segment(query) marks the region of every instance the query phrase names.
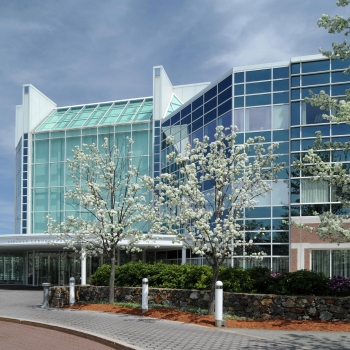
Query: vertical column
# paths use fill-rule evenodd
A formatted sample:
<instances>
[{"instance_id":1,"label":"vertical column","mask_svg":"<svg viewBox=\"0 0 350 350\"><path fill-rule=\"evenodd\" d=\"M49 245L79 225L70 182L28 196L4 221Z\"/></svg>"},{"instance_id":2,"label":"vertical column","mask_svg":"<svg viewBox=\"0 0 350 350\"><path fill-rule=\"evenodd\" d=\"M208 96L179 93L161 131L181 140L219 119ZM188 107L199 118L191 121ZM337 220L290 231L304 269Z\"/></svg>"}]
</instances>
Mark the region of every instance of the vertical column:
<instances>
[{"instance_id":1,"label":"vertical column","mask_svg":"<svg viewBox=\"0 0 350 350\"><path fill-rule=\"evenodd\" d=\"M181 263L182 265L186 264L186 248L184 247L182 247L182 259Z\"/></svg>"},{"instance_id":2,"label":"vertical column","mask_svg":"<svg viewBox=\"0 0 350 350\"><path fill-rule=\"evenodd\" d=\"M81 285L86 285L86 255L84 249L82 249L81 254Z\"/></svg>"},{"instance_id":3,"label":"vertical column","mask_svg":"<svg viewBox=\"0 0 350 350\"><path fill-rule=\"evenodd\" d=\"M146 261L146 249L142 250L142 261L145 265Z\"/></svg>"}]
</instances>

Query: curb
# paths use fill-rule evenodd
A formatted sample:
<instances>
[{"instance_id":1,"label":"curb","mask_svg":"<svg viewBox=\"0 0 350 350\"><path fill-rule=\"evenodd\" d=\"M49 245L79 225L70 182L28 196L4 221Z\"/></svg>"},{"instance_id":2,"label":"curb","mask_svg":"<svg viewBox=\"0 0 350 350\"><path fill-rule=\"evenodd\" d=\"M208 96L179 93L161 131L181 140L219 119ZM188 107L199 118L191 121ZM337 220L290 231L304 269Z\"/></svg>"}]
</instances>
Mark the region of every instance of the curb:
<instances>
[{"instance_id":1,"label":"curb","mask_svg":"<svg viewBox=\"0 0 350 350\"><path fill-rule=\"evenodd\" d=\"M118 350L145 350L140 347L128 344L122 341L117 340L110 338L101 336L75 329L67 328L68 327L58 326L53 324L37 322L23 319L4 317L0 316L0 321L9 322L20 324L33 326L52 330L72 335L84 338L85 339L91 340Z\"/></svg>"}]
</instances>

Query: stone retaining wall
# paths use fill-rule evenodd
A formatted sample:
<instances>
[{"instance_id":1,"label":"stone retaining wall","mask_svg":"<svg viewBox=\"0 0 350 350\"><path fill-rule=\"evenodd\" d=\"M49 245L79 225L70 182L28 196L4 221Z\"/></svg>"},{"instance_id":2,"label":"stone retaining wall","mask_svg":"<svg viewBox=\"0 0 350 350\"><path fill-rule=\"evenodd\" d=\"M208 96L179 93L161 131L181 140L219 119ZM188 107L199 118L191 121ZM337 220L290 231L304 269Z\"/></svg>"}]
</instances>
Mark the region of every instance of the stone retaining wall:
<instances>
[{"instance_id":1,"label":"stone retaining wall","mask_svg":"<svg viewBox=\"0 0 350 350\"><path fill-rule=\"evenodd\" d=\"M300 320L304 319L329 320L335 321L340 320L350 322L350 297L295 296L266 295L262 294L252 294L230 293L224 292L224 312L230 313L241 317L267 319L272 319L276 317L288 319ZM153 304L168 306L185 307L196 307L207 308L210 294L209 291L149 288L149 307ZM76 286L76 302L108 302L109 292L109 287L91 286ZM115 287L115 300L119 302L132 302L141 303L141 288L135 287ZM69 304L69 287L50 287L49 302L51 307L61 307Z\"/></svg>"}]
</instances>

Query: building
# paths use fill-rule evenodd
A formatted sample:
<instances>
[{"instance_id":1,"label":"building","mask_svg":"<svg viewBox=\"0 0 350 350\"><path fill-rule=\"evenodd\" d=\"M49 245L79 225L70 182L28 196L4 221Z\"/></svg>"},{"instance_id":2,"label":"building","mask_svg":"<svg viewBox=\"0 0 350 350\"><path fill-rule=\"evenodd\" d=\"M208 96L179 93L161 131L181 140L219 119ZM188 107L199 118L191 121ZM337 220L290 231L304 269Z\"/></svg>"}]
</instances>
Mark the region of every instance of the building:
<instances>
[{"instance_id":1,"label":"building","mask_svg":"<svg viewBox=\"0 0 350 350\"><path fill-rule=\"evenodd\" d=\"M134 154L142 157L142 166L147 172L156 176L163 172L176 172L175 168L165 162L166 156L173 148L180 153L186 143L207 135L212 138L216 125L235 125L239 128L236 142L243 142L252 136L264 136L266 144L279 141L280 161L286 162L286 166L280 174L271 194L261 199L255 209L245 213L245 224L252 229L246 232L247 237L253 237L257 248L266 254L262 261L252 260L239 253L227 263L236 266L249 267L258 263L277 271L285 271L306 268L324 272L330 276L336 274L350 276L350 243L339 245L319 241L317 237L287 224L292 220L304 223L317 223L316 218L309 215L314 210L341 210L339 203L334 202L331 189L325 184L311 182L308 177L297 172L291 165L294 160L299 158L313 143L316 131L321 130L326 140L345 142L349 140L350 126L345 124L333 124L322 118L323 111L302 101L311 88L314 93L323 90L332 96L341 97L350 86L350 77L342 73L350 62L334 61L318 56L293 57L290 61L234 68L212 83L207 83L173 86L162 66L153 67L153 96L73 106L59 107L34 87L24 84L22 105L16 108L16 175L15 234L0 237L0 283L19 283L39 285L46 280L56 283L67 283L70 276L75 276L77 281L85 283L87 277L104 261L104 257L83 259L72 252L64 251L62 244L48 245L55 238L45 235L46 225L44 218L48 213L59 221L72 212L69 204L63 201L64 194L71 184L68 172L66 159L70 157L72 148L83 143L100 143L106 136L116 141L131 135L135 142ZM140 257L145 261L161 260L174 263L202 263L202 259L172 244L170 237L158 236L159 249L147 243ZM339 151L329 151L329 161L349 162L347 155ZM174 135L175 143L172 149L164 142L169 134ZM260 226L266 227L265 236L256 235ZM131 258L122 253L118 258L121 263Z\"/></svg>"}]
</instances>

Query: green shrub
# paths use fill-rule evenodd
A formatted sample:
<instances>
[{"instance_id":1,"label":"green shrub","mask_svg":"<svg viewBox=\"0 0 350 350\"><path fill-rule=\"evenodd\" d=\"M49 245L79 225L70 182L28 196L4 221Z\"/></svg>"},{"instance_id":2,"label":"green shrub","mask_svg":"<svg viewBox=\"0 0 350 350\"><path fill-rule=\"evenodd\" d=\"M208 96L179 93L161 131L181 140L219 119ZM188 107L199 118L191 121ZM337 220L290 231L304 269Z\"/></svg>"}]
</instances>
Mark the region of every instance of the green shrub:
<instances>
[{"instance_id":1,"label":"green shrub","mask_svg":"<svg viewBox=\"0 0 350 350\"><path fill-rule=\"evenodd\" d=\"M286 294L293 295L323 295L328 294L329 279L323 273L319 273L307 270L300 270L286 274L285 280L286 286Z\"/></svg>"},{"instance_id":2,"label":"green shrub","mask_svg":"<svg viewBox=\"0 0 350 350\"><path fill-rule=\"evenodd\" d=\"M283 274L277 273L272 273L267 267L256 267L245 270L240 268L230 267L221 267L219 270L219 278L223 283L226 292L247 293L271 294L290 295L329 295L334 294L329 289L329 279L321 273L305 270L300 270L295 272ZM148 278L150 287L182 289L210 289L212 277L212 268L209 266L171 265L162 263L148 264L131 262L116 268L115 281L115 285L133 287L140 286L144 277ZM94 285L109 285L110 265L103 265L91 276L90 283Z\"/></svg>"},{"instance_id":3,"label":"green shrub","mask_svg":"<svg viewBox=\"0 0 350 350\"><path fill-rule=\"evenodd\" d=\"M109 285L109 281L111 269L111 266L106 264L100 266L93 275L92 274L89 280L89 283L93 285Z\"/></svg>"},{"instance_id":4,"label":"green shrub","mask_svg":"<svg viewBox=\"0 0 350 350\"><path fill-rule=\"evenodd\" d=\"M263 293L261 294L267 293L271 293L269 290L274 282L273 278L272 278L270 269L266 267L252 267L254 268L247 269L248 274L252 282L252 288L250 292L251 293Z\"/></svg>"},{"instance_id":5,"label":"green shrub","mask_svg":"<svg viewBox=\"0 0 350 350\"><path fill-rule=\"evenodd\" d=\"M212 268L206 265L202 266L188 265L182 265L183 283L183 289L210 289L211 285L212 275Z\"/></svg>"},{"instance_id":6,"label":"green shrub","mask_svg":"<svg viewBox=\"0 0 350 350\"><path fill-rule=\"evenodd\" d=\"M253 282L250 276L248 271L241 268L230 267L226 268L227 267L222 267L219 271L219 280L223 282L224 288L225 291L229 292L244 293L248 293L252 291L253 287Z\"/></svg>"}]
</instances>

